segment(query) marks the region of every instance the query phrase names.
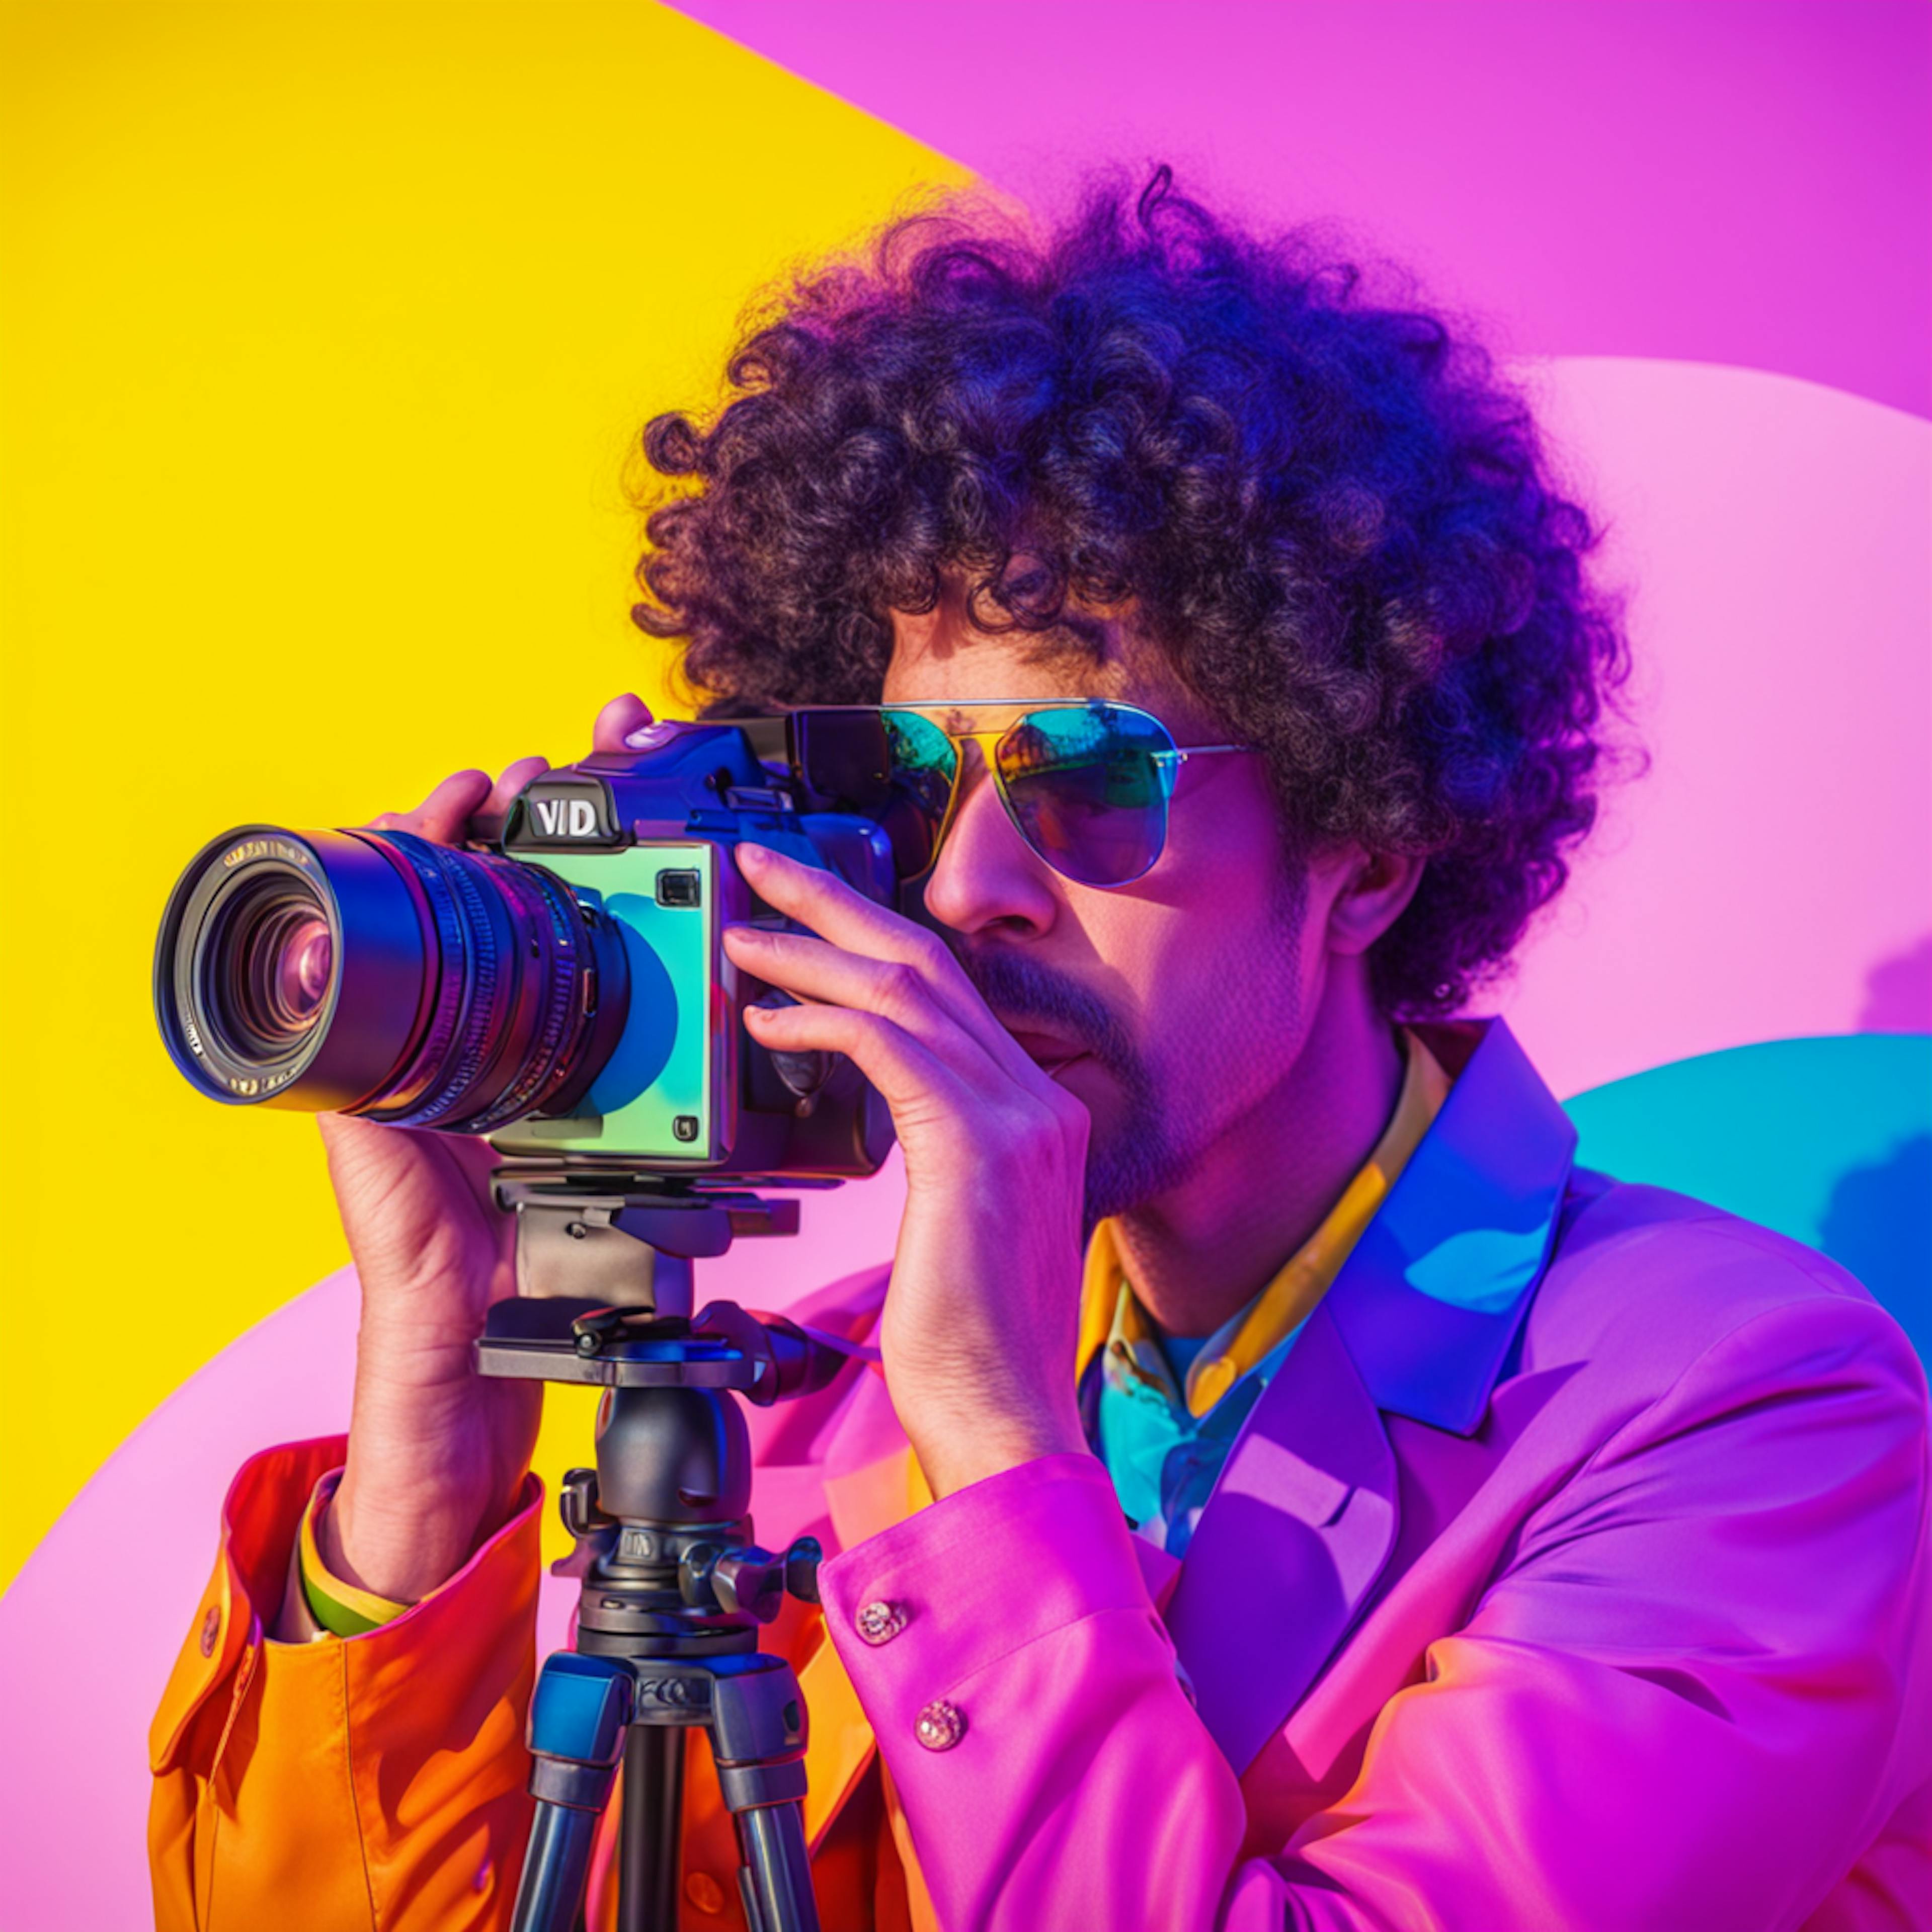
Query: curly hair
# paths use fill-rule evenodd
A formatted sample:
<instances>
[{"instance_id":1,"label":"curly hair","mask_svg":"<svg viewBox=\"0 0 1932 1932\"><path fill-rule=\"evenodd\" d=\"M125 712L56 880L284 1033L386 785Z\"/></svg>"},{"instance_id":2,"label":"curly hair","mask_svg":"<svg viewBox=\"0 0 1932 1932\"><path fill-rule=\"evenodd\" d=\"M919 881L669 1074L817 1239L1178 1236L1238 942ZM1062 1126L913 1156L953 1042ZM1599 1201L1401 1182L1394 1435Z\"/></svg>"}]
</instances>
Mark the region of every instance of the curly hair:
<instances>
[{"instance_id":1,"label":"curly hair","mask_svg":"<svg viewBox=\"0 0 1932 1932\"><path fill-rule=\"evenodd\" d=\"M1258 235L1177 193L1163 166L1137 196L1113 180L1090 185L1077 214L1042 238L970 202L952 201L893 223L862 256L805 270L746 324L716 411L658 416L644 436L652 480L635 622L651 636L686 640L682 674L712 715L782 704L878 702L892 643L891 612L930 612L952 577L982 631L1046 630L1070 610L1123 608L1228 730L1263 749L1294 851L1331 840L1426 860L1414 898L1370 956L1373 993L1385 1012L1419 1017L1452 1012L1504 964L1529 920L1565 881L1568 854L1594 822L1608 709L1628 668L1618 608L1584 571L1598 535L1586 512L1558 491L1528 406L1478 344L1419 303L1372 301L1362 274L1305 230Z\"/></svg>"}]
</instances>

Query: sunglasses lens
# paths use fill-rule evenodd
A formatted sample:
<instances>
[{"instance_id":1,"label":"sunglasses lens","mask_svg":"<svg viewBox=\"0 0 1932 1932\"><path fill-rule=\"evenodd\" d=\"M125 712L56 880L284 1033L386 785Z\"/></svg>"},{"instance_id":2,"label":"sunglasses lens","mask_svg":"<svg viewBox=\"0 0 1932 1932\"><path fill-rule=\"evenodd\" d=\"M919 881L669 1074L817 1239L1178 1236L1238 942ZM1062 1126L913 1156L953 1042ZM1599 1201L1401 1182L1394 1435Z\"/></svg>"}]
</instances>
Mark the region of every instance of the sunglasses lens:
<instances>
[{"instance_id":1,"label":"sunglasses lens","mask_svg":"<svg viewBox=\"0 0 1932 1932\"><path fill-rule=\"evenodd\" d=\"M902 876L914 878L930 865L951 797L957 769L957 753L946 734L938 724L914 712L886 710L880 714L890 760L889 778L896 799L911 806L918 832L905 842L915 848L922 835L924 850L908 850L901 856Z\"/></svg>"},{"instance_id":2,"label":"sunglasses lens","mask_svg":"<svg viewBox=\"0 0 1932 1932\"><path fill-rule=\"evenodd\" d=\"M1162 726L1148 714L1106 705L1044 710L1028 714L1004 736L998 748L998 769L1011 810L1028 844L1057 871L1075 881L1098 886L1123 885L1144 874L1157 859L1165 838L1172 742Z\"/></svg>"}]
</instances>

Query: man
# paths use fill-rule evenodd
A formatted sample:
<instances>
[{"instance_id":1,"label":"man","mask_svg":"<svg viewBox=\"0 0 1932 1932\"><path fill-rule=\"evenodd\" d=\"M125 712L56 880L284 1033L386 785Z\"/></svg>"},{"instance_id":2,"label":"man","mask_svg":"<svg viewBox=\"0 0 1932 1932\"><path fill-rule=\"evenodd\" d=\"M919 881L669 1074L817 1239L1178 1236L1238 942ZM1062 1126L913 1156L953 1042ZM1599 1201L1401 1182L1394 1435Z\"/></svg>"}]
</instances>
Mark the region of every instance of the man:
<instances>
[{"instance_id":1,"label":"man","mask_svg":"<svg viewBox=\"0 0 1932 1932\"><path fill-rule=\"evenodd\" d=\"M1502 1025L1448 1018L1502 962L1591 823L1603 711L1624 662L1614 611L1588 582L1588 520L1555 492L1521 403L1432 316L1377 305L1300 239L1246 236L1174 194L1164 170L1136 203L1105 195L1045 243L958 214L901 224L870 262L807 277L748 338L715 420L660 419L646 448L674 489L650 518L643 628L688 640L685 671L715 707L886 701L920 721L939 842L916 924L772 854L742 856L758 892L815 936L730 935L734 959L800 1000L748 1022L770 1046L850 1054L892 1106L908 1183L896 1256L799 1311L880 1356L758 1422L760 1532L825 1536L824 1612L780 1625L813 1713L808 1826L825 1923L926 1928L1838 1928L1932 1924L1932 1708L1925 1381L1898 1328L1829 1262L1696 1203L1575 1170L1568 1123ZM482 1147L341 1117L322 1122L364 1303L350 1437L267 1451L236 1480L223 1555L155 1725L153 1849L160 1924L448 1928L506 1923L522 1847L536 1549L532 1391L475 1378L470 1346L513 1270ZM1036 784L1026 747L1096 700L1158 719L1161 802ZM736 1922L730 1832L700 1761L685 1810L686 1924ZM542 766L449 779L404 824L453 841ZM613 750L650 722L620 699L596 733ZM614 1922L606 1832L590 1923Z\"/></svg>"}]
</instances>

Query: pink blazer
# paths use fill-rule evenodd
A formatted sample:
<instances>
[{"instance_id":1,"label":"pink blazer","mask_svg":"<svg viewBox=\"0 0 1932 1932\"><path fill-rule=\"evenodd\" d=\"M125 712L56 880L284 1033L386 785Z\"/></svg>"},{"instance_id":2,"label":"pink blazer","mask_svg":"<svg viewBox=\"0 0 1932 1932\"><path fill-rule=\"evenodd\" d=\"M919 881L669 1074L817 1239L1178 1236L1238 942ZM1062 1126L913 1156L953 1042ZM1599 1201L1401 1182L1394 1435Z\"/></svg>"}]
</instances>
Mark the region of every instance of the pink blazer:
<instances>
[{"instance_id":1,"label":"pink blazer","mask_svg":"<svg viewBox=\"0 0 1932 1932\"><path fill-rule=\"evenodd\" d=\"M1491 1022L1430 1135L1255 1408L1180 1565L1130 1533L1101 1465L1082 1455L1040 1460L898 1520L903 1441L876 1375L844 1378L810 1408L762 1412L761 1536L817 1526L842 1552L823 1572L828 1632L878 1736L941 1924L958 1932L1429 1928L1430 1932L1693 1928L1701 1932L1932 1928L1932 1568L1926 1378L1900 1330L1852 1279L1813 1251L1690 1199L1571 1169L1574 1130L1504 1026ZM862 1334L885 1289L883 1272L838 1285L802 1317ZM949 1704L963 1726L949 1748L921 1743L920 1714ZM868 1643L858 1613L880 1601L900 1607L904 1628Z\"/></svg>"}]
</instances>

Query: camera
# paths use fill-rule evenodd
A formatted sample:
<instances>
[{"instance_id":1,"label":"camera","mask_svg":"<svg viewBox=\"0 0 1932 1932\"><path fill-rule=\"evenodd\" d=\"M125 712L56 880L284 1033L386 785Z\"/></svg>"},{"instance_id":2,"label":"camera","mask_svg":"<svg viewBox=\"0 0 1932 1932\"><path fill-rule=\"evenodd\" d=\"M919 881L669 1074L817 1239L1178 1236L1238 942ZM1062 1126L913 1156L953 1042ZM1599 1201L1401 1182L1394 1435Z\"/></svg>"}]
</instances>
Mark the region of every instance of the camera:
<instances>
[{"instance_id":1,"label":"camera","mask_svg":"<svg viewBox=\"0 0 1932 1932\"><path fill-rule=\"evenodd\" d=\"M874 1172L891 1146L890 1118L878 1095L842 1056L768 1052L742 1024L746 1006L790 998L734 968L720 944L728 923L786 923L751 892L732 855L747 840L830 871L872 899L893 904L901 877L885 748L876 712L827 710L768 717L647 727L635 752L598 754L537 778L515 800L498 839L454 849L402 832L242 826L208 844L182 873L166 904L156 946L153 992L162 1036L178 1069L200 1092L225 1103L350 1113L400 1126L486 1136L500 1154L580 1172L833 1180Z\"/></svg>"}]
</instances>

